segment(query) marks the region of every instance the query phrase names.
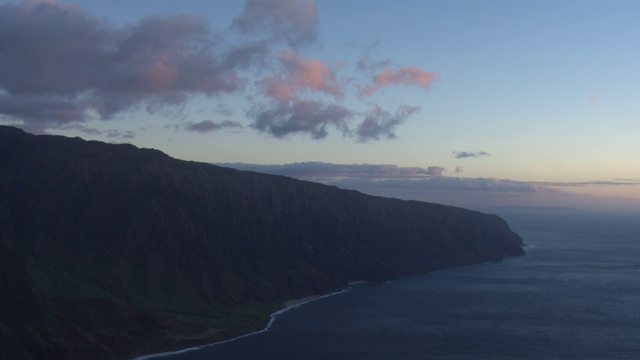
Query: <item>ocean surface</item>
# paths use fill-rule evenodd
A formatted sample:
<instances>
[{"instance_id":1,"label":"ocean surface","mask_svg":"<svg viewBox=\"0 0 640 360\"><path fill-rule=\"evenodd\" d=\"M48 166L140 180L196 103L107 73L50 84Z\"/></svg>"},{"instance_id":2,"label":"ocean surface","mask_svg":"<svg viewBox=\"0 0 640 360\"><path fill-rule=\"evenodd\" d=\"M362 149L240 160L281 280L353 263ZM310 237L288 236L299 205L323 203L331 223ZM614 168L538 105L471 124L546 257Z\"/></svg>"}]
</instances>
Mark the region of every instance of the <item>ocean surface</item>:
<instances>
[{"instance_id":1,"label":"ocean surface","mask_svg":"<svg viewBox=\"0 0 640 360\"><path fill-rule=\"evenodd\" d=\"M599 214L567 211L526 213L521 211L502 215L528 245L525 256L506 259L502 262L447 269L421 276L395 280L382 284L358 284L341 293L308 303L278 314L267 330L230 341L175 354L164 354L162 359L176 360L255 359L589 359L640 359L640 214L632 215Z\"/></svg>"}]
</instances>

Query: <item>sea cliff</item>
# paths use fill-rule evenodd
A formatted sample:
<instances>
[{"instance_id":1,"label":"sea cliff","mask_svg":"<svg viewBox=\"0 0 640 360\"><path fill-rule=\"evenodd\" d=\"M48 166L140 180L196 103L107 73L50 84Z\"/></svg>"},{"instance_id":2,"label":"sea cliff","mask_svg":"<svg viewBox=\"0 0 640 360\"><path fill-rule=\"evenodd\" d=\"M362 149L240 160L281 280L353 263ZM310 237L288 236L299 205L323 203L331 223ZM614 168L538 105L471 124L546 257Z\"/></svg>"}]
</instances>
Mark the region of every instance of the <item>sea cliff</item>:
<instances>
[{"instance_id":1,"label":"sea cliff","mask_svg":"<svg viewBox=\"0 0 640 360\"><path fill-rule=\"evenodd\" d=\"M32 135L11 127L0 127L0 315L0 357L27 359L126 359L140 354L217 341L261 328L270 314L289 299L330 292L347 285L350 280L375 281L423 273L447 267L499 260L504 256L524 255L522 240L500 217L448 206L378 197L280 176L240 171L208 164L176 160L159 151L58 136Z\"/></svg>"}]
</instances>

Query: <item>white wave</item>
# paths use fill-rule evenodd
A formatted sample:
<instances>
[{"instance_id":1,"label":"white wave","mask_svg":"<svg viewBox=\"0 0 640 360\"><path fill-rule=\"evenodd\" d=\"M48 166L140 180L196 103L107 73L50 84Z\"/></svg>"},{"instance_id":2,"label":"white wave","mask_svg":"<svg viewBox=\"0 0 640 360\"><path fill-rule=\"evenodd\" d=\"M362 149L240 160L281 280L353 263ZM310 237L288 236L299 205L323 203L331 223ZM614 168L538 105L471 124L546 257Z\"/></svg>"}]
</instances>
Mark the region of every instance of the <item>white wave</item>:
<instances>
[{"instance_id":1,"label":"white wave","mask_svg":"<svg viewBox=\"0 0 640 360\"><path fill-rule=\"evenodd\" d=\"M309 298L309 300L297 302L294 304L287 306L282 309L270 314L270 319L265 328L257 331L245 334L229 339L210 344L193 347L175 351L144 355L136 357L131 360L143 360L159 358L181 354L227 343L268 331L278 316L290 310L298 308L303 305L322 299L349 291L351 287L331 293L317 296Z\"/></svg>"}]
</instances>

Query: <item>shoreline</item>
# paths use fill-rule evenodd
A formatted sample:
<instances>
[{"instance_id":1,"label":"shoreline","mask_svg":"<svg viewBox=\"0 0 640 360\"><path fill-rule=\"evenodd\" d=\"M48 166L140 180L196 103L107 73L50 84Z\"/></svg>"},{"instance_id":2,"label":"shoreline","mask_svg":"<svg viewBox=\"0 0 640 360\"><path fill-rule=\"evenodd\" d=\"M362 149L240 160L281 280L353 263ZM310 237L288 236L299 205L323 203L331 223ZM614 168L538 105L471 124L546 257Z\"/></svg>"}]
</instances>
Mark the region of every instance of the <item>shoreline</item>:
<instances>
[{"instance_id":1,"label":"shoreline","mask_svg":"<svg viewBox=\"0 0 640 360\"><path fill-rule=\"evenodd\" d=\"M325 294L308 296L303 298L293 299L285 302L282 308L270 314L267 324L263 329L240 335L232 338L198 346L191 347L179 350L144 355L136 356L130 360L147 360L181 354L206 348L234 341L268 331L278 316L290 310L295 309L303 305L325 298L343 293L351 290L352 285L366 283L366 281L351 281L345 288L334 292Z\"/></svg>"},{"instance_id":2,"label":"shoreline","mask_svg":"<svg viewBox=\"0 0 640 360\"><path fill-rule=\"evenodd\" d=\"M317 300L323 296L324 295L312 295L314 296L303 297L305 298L293 299L285 302L283 308L277 311L280 311L290 307L294 307L297 305L301 305L305 303Z\"/></svg>"},{"instance_id":3,"label":"shoreline","mask_svg":"<svg viewBox=\"0 0 640 360\"><path fill-rule=\"evenodd\" d=\"M189 352L227 343L268 331L279 315L288 311L318 300L350 291L354 285L377 283L370 281L349 281L344 288L330 293L308 296L303 298L293 299L284 302L283 307L269 315L269 319L265 327L259 330L247 333L228 339L202 345L194 346L177 350L136 356L130 360L146 360L182 354ZM442 268L423 274L395 278L384 281L384 283L394 280L398 280L415 276L430 275L436 272L449 269L450 268ZM495 263L490 261L489 262L469 264L465 265L459 265L454 267L460 267Z\"/></svg>"}]
</instances>

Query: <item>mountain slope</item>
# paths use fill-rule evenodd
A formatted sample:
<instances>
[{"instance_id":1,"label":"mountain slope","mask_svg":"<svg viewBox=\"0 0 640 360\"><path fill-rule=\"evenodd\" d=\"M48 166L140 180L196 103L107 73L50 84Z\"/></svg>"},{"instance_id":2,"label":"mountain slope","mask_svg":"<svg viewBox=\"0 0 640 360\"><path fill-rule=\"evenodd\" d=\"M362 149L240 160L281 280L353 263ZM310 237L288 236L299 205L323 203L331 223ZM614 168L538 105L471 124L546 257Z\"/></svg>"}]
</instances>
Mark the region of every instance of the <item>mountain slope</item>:
<instances>
[{"instance_id":1,"label":"mountain slope","mask_svg":"<svg viewBox=\"0 0 640 360\"><path fill-rule=\"evenodd\" d=\"M34 304L24 313L3 313L1 351L40 359L66 357L81 358L125 358L136 354L216 340L261 328L267 315L288 299L326 292L342 287L350 280L377 280L423 273L450 266L498 260L504 255L523 255L521 239L499 217L442 205L375 197L286 177L239 171L207 164L175 160L158 151L57 136L34 136L14 128L0 126L0 233L3 253L20 272L3 265L2 287L18 282L31 284L18 291L20 297ZM40 340L36 354L27 342L29 331ZM16 306L5 295L0 306Z\"/></svg>"}]
</instances>

